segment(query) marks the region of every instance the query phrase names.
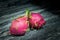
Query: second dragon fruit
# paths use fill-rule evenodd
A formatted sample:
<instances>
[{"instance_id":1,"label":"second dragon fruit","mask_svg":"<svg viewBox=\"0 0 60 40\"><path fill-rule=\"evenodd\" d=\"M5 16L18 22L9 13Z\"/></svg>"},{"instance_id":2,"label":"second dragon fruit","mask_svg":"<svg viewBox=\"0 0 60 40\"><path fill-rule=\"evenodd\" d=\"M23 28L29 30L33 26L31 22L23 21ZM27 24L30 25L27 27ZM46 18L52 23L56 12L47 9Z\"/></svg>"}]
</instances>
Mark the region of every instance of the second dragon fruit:
<instances>
[{"instance_id":1,"label":"second dragon fruit","mask_svg":"<svg viewBox=\"0 0 60 40\"><path fill-rule=\"evenodd\" d=\"M29 17L29 21L31 26L29 26L33 29L39 29L40 28L46 23L43 17L40 13L31 12L30 16Z\"/></svg>"}]
</instances>

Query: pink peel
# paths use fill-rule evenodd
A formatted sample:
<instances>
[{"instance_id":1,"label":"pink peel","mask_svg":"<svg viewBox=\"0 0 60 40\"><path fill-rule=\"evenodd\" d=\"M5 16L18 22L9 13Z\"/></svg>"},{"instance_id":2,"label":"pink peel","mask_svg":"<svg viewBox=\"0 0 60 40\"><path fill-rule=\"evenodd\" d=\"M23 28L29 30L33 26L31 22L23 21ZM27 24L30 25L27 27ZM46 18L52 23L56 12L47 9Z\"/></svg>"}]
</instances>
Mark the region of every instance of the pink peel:
<instances>
[{"instance_id":1,"label":"pink peel","mask_svg":"<svg viewBox=\"0 0 60 40\"><path fill-rule=\"evenodd\" d=\"M10 33L14 35L21 35L25 34L25 33L28 28L28 26L27 17L21 17L23 18L19 18L15 20L13 20L10 28Z\"/></svg>"},{"instance_id":2,"label":"pink peel","mask_svg":"<svg viewBox=\"0 0 60 40\"><path fill-rule=\"evenodd\" d=\"M21 16L18 18L12 21L12 23L10 27L10 34L17 35L24 35L29 27L28 16L29 12L30 11L26 10L26 15L22 16Z\"/></svg>"},{"instance_id":3,"label":"pink peel","mask_svg":"<svg viewBox=\"0 0 60 40\"><path fill-rule=\"evenodd\" d=\"M44 25L45 21L43 17L40 13L36 13L32 12L30 16L31 16L29 19L31 26L31 28L35 28L38 29L42 27Z\"/></svg>"}]
</instances>

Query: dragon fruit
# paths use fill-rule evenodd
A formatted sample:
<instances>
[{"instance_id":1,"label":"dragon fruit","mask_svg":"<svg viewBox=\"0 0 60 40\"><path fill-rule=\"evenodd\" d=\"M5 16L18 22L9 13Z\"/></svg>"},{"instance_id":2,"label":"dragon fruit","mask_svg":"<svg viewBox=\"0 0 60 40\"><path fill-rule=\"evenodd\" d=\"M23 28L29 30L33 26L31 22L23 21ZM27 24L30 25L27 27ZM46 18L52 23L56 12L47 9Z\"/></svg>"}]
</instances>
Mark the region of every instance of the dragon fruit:
<instances>
[{"instance_id":1,"label":"dragon fruit","mask_svg":"<svg viewBox=\"0 0 60 40\"><path fill-rule=\"evenodd\" d=\"M39 29L40 28L46 23L43 17L40 13L31 12L29 17L30 27L33 29Z\"/></svg>"},{"instance_id":2,"label":"dragon fruit","mask_svg":"<svg viewBox=\"0 0 60 40\"><path fill-rule=\"evenodd\" d=\"M43 17L42 17L40 13L37 13L31 12L28 10L26 10L26 15L21 16L18 18L12 21L10 28L10 34L17 35L23 35L27 32L29 28L35 29L39 29L40 28L45 24L45 21Z\"/></svg>"},{"instance_id":3,"label":"dragon fruit","mask_svg":"<svg viewBox=\"0 0 60 40\"><path fill-rule=\"evenodd\" d=\"M15 35L24 35L28 29L29 27L28 15L28 11L26 11L26 15L23 16L16 19L12 21L10 28L10 34Z\"/></svg>"}]
</instances>

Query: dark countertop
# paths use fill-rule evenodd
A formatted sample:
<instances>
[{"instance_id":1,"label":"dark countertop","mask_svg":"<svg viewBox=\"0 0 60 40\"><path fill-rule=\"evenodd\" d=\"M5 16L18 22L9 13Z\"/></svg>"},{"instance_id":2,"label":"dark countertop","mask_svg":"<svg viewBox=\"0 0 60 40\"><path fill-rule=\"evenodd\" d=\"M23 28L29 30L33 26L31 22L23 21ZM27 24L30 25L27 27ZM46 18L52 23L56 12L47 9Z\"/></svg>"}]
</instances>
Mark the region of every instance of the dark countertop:
<instances>
[{"instance_id":1,"label":"dark countertop","mask_svg":"<svg viewBox=\"0 0 60 40\"><path fill-rule=\"evenodd\" d=\"M60 16L52 14L52 13L45 10L46 9L41 9L40 7L32 5L33 4L24 4L26 5L18 6L14 6L9 9L11 10L8 10L5 12L6 14L0 17L0 40L60 40L60 17L59 19ZM43 27L43 28L37 31L35 30L28 32L23 36L13 36L8 34L9 28L11 24L11 21L16 18L19 17L19 16L24 14L25 12L26 7L27 8L31 10L31 11L40 12L42 16L43 16L46 21L46 23Z\"/></svg>"}]
</instances>

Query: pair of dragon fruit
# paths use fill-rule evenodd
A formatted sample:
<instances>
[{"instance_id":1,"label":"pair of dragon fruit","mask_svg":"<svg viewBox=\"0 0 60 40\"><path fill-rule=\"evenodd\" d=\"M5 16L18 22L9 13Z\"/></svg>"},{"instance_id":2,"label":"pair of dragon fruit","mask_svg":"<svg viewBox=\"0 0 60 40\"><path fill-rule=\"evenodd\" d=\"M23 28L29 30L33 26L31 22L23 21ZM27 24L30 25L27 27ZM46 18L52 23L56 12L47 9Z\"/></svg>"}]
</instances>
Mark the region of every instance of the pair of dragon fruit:
<instances>
[{"instance_id":1,"label":"pair of dragon fruit","mask_svg":"<svg viewBox=\"0 0 60 40\"><path fill-rule=\"evenodd\" d=\"M26 10L26 15L24 15L12 21L12 23L10 27L10 33L14 35L24 35L30 27L31 30L32 29L38 29L42 27L45 23L45 21L43 17L42 17L40 13L31 12L28 10Z\"/></svg>"}]
</instances>

